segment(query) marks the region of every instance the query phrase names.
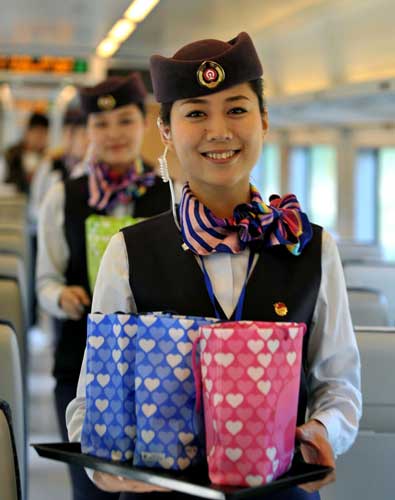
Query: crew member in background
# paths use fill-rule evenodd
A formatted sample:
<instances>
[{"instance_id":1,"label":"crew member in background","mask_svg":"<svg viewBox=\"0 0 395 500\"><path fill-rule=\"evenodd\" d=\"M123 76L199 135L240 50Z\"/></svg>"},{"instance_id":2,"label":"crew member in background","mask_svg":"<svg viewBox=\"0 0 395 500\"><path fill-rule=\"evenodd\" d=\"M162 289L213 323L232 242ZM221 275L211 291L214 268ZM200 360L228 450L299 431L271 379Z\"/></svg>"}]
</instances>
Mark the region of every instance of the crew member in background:
<instances>
[{"instance_id":1,"label":"crew member in background","mask_svg":"<svg viewBox=\"0 0 395 500\"><path fill-rule=\"evenodd\" d=\"M87 133L92 153L90 157L87 174L58 183L48 192L40 210L38 234L37 291L41 307L56 319L56 338L54 375L56 379L55 397L57 413L63 439L68 440L65 422L65 411L68 404L75 396L78 379L86 341L87 314L91 301L91 292L88 280L86 253L85 220L93 214L142 217L146 218L168 210L170 206L170 198L168 188L155 173L152 167L141 159L141 149L146 127L145 90L140 74L134 73L126 78L112 77L94 87L80 89L81 106L87 117ZM74 500L103 499L114 498L95 487L82 469L71 467Z\"/></svg>"},{"instance_id":2,"label":"crew member in background","mask_svg":"<svg viewBox=\"0 0 395 500\"><path fill-rule=\"evenodd\" d=\"M6 183L14 184L19 192L29 194L31 182L35 172L39 166L44 157L48 142L49 121L46 115L39 113L33 113L29 119L22 139L17 143L6 150L4 154L4 158L3 162L5 171L2 174L2 180Z\"/></svg>"}]
</instances>

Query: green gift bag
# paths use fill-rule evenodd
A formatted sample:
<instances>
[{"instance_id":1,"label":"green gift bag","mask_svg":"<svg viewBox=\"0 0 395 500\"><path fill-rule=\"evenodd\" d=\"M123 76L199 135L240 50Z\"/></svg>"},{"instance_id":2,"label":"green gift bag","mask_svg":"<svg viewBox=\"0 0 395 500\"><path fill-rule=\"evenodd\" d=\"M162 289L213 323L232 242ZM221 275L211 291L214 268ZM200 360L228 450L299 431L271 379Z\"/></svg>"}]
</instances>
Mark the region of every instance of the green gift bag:
<instances>
[{"instance_id":1,"label":"green gift bag","mask_svg":"<svg viewBox=\"0 0 395 500\"><path fill-rule=\"evenodd\" d=\"M130 216L117 217L113 216L107 216L92 214L85 220L85 231L88 275L91 291L93 292L101 259L108 244L112 236L125 227L139 222L145 219L141 218L134 218Z\"/></svg>"}]
</instances>

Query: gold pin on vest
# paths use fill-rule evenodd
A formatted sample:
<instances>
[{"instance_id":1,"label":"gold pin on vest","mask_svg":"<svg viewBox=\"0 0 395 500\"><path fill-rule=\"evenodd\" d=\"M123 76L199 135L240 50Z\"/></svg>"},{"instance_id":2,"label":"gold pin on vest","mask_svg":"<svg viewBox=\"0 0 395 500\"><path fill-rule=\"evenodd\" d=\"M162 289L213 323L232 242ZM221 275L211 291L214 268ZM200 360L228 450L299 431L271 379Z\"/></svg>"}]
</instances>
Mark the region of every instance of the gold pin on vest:
<instances>
[{"instance_id":1,"label":"gold pin on vest","mask_svg":"<svg viewBox=\"0 0 395 500\"><path fill-rule=\"evenodd\" d=\"M109 94L109 95L100 96L97 100L97 105L101 110L106 111L112 110L116 105L116 101L114 97L113 96Z\"/></svg>"},{"instance_id":2,"label":"gold pin on vest","mask_svg":"<svg viewBox=\"0 0 395 500\"><path fill-rule=\"evenodd\" d=\"M281 302L277 302L273 304L273 305L275 313L279 316L282 317L286 316L288 312L288 309L285 303Z\"/></svg>"}]
</instances>

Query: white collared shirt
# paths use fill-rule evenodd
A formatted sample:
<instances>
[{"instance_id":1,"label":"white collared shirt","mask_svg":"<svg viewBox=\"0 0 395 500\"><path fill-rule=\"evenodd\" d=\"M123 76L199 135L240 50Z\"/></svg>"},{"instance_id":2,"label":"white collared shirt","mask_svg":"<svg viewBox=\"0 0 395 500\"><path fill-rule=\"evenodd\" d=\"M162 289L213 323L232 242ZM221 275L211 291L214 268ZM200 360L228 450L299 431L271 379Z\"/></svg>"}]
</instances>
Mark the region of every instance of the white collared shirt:
<instances>
[{"instance_id":1,"label":"white collared shirt","mask_svg":"<svg viewBox=\"0 0 395 500\"><path fill-rule=\"evenodd\" d=\"M320 287L311 325L308 354L308 368L307 381L309 393L308 408L309 418L321 421L326 427L331 445L336 456L343 453L351 446L356 437L362 410L362 401L360 389L360 358L349 311L347 293L341 264L335 242L328 233L323 232L321 265L322 263L322 274ZM92 312L111 313L117 311L136 312L136 307L129 281L129 262L123 234L118 232L112 239L103 257L96 282L92 305ZM248 262L249 250L236 254L213 254L204 258L207 271L213 286L214 293L225 314L231 315L237 303L245 278ZM67 408L66 419L70 441L80 441L82 426L85 413L86 364L84 356L76 397Z\"/></svg>"}]
</instances>

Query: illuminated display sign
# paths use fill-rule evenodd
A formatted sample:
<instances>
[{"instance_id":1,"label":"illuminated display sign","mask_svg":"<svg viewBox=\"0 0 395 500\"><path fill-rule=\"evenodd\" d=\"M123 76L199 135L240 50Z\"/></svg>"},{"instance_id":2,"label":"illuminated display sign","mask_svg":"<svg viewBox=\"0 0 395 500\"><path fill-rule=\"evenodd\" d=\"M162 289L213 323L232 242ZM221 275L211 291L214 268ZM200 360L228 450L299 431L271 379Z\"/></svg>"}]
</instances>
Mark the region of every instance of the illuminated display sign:
<instances>
[{"instance_id":1,"label":"illuminated display sign","mask_svg":"<svg viewBox=\"0 0 395 500\"><path fill-rule=\"evenodd\" d=\"M88 63L85 59L69 57L43 56L37 57L26 55L0 55L0 71L5 71L29 73L40 73L40 72L61 74L78 73L86 73L88 70Z\"/></svg>"}]
</instances>

